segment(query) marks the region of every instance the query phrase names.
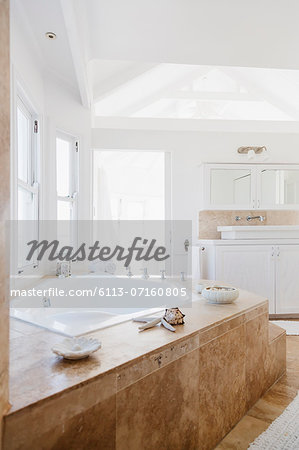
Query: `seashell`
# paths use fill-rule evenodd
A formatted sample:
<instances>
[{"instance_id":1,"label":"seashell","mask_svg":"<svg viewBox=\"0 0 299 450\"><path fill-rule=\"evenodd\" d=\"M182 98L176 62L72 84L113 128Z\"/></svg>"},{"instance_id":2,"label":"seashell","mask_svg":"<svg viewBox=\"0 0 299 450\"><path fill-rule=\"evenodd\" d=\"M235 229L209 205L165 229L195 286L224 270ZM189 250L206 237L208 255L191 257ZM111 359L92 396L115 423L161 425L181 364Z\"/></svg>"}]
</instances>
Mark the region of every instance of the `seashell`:
<instances>
[{"instance_id":1,"label":"seashell","mask_svg":"<svg viewBox=\"0 0 299 450\"><path fill-rule=\"evenodd\" d=\"M64 339L61 343L55 345L52 350L56 355L62 356L66 359L75 360L82 359L88 357L92 353L96 351L101 348L101 344L99 340L92 338L81 337L77 338L68 338Z\"/></svg>"},{"instance_id":2,"label":"seashell","mask_svg":"<svg viewBox=\"0 0 299 450\"><path fill-rule=\"evenodd\" d=\"M167 329L173 332L175 332L176 331L174 327L167 322L164 318L161 318L161 324Z\"/></svg>"},{"instance_id":3,"label":"seashell","mask_svg":"<svg viewBox=\"0 0 299 450\"><path fill-rule=\"evenodd\" d=\"M184 319L185 315L180 311L178 307L174 307L176 308L170 308L165 310L165 315L164 313L163 319L167 322L172 325L177 325L184 324Z\"/></svg>"},{"instance_id":4,"label":"seashell","mask_svg":"<svg viewBox=\"0 0 299 450\"><path fill-rule=\"evenodd\" d=\"M155 326L161 322L161 318L156 318L152 320L153 321L148 322L143 325L139 326L139 331L141 331L151 328Z\"/></svg>"}]
</instances>

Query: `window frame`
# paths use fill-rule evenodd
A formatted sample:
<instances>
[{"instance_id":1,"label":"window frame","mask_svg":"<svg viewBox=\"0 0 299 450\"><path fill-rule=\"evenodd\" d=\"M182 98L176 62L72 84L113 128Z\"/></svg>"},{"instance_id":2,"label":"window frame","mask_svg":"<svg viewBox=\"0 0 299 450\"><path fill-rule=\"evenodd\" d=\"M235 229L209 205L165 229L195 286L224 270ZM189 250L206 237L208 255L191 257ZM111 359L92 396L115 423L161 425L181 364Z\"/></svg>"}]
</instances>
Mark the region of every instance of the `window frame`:
<instances>
[{"instance_id":1,"label":"window frame","mask_svg":"<svg viewBox=\"0 0 299 450\"><path fill-rule=\"evenodd\" d=\"M80 142L78 137L60 129L56 129L55 140L55 161L56 201L56 209L57 221L58 219L58 202L61 201L71 204L72 208L71 219L73 226L72 225L73 244L76 245L78 240L78 228L77 224L78 218L78 205L79 183L79 158ZM70 159L70 171L69 190L70 194L65 196L58 195L57 188L57 139L60 139L66 141L70 144L71 148Z\"/></svg>"},{"instance_id":2,"label":"window frame","mask_svg":"<svg viewBox=\"0 0 299 450\"><path fill-rule=\"evenodd\" d=\"M36 197L35 198L34 220L37 224L37 230L35 238L39 239L40 202L40 159L41 143L40 116L37 110L34 106L27 93L18 80L13 80L12 109L12 143L13 147L12 156L12 207L11 216L18 224L19 218L18 213L19 199L19 188ZM29 149L30 153L29 160L29 167L27 167L27 182L19 178L18 167L19 150L18 143L18 112L19 108L29 121L30 131L30 138ZM38 261L35 259L26 264L19 265L19 246L12 242L12 246L14 252L12 260L16 262L12 268L13 273L20 275L29 275L34 273L39 265Z\"/></svg>"}]
</instances>

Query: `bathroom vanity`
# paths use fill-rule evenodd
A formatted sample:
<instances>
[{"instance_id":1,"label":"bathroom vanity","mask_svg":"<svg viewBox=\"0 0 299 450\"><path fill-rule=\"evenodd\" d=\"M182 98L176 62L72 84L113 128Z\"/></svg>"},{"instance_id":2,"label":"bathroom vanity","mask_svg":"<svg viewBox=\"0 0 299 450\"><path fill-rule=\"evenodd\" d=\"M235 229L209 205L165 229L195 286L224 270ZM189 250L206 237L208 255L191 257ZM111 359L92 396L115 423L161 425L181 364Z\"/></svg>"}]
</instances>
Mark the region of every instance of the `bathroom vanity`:
<instances>
[{"instance_id":1,"label":"bathroom vanity","mask_svg":"<svg viewBox=\"0 0 299 450\"><path fill-rule=\"evenodd\" d=\"M298 274L299 262L299 226L223 226L216 229L221 233L221 239L209 240L201 240L199 244L200 274L201 278L217 279L264 296L269 299L269 310L270 314L288 315L299 314L299 278Z\"/></svg>"}]
</instances>

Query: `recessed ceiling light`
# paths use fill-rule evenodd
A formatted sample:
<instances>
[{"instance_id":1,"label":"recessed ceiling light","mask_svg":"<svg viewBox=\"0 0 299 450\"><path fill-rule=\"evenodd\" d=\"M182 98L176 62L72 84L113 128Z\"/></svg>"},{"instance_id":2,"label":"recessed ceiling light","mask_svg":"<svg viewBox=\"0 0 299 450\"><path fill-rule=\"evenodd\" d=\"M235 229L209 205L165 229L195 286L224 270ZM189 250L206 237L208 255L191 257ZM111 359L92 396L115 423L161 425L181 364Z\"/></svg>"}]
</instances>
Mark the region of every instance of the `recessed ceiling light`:
<instances>
[{"instance_id":1,"label":"recessed ceiling light","mask_svg":"<svg viewBox=\"0 0 299 450\"><path fill-rule=\"evenodd\" d=\"M51 40L57 39L55 38L57 37L56 34L53 32L49 32L45 33L46 38L50 39Z\"/></svg>"}]
</instances>

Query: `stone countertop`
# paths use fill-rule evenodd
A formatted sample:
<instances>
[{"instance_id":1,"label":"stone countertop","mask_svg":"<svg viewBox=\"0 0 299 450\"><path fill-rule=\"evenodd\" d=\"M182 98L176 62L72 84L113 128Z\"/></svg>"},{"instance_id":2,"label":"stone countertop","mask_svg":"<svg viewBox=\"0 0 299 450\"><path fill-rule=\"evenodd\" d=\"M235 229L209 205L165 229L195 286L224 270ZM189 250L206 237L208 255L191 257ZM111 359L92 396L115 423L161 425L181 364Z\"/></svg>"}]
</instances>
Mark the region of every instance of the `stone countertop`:
<instances>
[{"instance_id":1,"label":"stone countertop","mask_svg":"<svg viewBox=\"0 0 299 450\"><path fill-rule=\"evenodd\" d=\"M8 414L11 414L21 409L80 386L111 371L123 369L133 361L141 360L144 356L176 344L185 339L193 336L200 337L205 331L219 327L218 335L224 332L232 319L243 321L247 320L258 311L268 312L268 306L266 298L241 290L239 297L235 304L221 305L208 304L199 294L193 294L192 308L186 308L182 311L186 314L184 325L176 327L175 333L169 331L162 327L157 327L138 333L138 323L128 322L88 334L99 339L102 343L102 348L85 360L73 361L67 361L51 352L51 347L65 337L16 319L11 319L10 364L10 401L12 406Z\"/></svg>"}]
</instances>

